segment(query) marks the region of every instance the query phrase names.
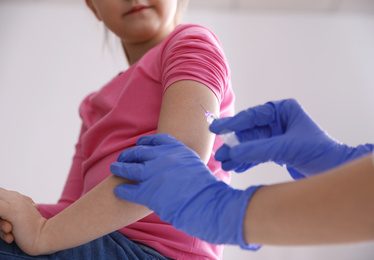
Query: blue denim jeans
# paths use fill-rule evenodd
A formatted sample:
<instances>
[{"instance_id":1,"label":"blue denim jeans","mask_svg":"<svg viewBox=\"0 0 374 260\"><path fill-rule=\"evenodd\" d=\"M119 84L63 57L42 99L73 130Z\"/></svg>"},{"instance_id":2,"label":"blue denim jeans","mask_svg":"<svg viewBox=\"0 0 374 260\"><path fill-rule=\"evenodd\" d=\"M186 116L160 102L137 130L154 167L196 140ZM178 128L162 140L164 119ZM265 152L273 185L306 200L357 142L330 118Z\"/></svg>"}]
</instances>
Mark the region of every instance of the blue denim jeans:
<instances>
[{"instance_id":1,"label":"blue denim jeans","mask_svg":"<svg viewBox=\"0 0 374 260\"><path fill-rule=\"evenodd\" d=\"M29 260L86 260L141 260L145 259L150 260L170 260L170 258L165 257L151 248L141 244L139 244L128 239L123 235L118 232L114 232L110 234L88 243L78 247L57 252L53 254L37 256L30 256L24 253L15 243L9 244L0 239L0 260L11 260L20 259Z\"/></svg>"}]
</instances>

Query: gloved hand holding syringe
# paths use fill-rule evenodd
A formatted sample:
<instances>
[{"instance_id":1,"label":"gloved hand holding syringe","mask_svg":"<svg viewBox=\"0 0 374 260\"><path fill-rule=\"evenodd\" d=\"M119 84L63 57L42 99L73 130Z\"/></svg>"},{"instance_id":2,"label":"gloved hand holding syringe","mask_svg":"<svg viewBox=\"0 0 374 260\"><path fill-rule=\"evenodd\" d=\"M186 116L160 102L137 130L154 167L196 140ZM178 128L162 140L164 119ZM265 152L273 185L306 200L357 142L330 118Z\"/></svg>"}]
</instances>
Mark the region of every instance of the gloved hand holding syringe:
<instances>
[{"instance_id":1,"label":"gloved hand holding syringe","mask_svg":"<svg viewBox=\"0 0 374 260\"><path fill-rule=\"evenodd\" d=\"M229 130L228 129L226 133L224 130L221 134L220 132L220 136L223 142L230 147L233 147L239 144L241 144L240 143L237 136L234 131ZM214 120L218 119L219 117L207 110L200 104L202 108L203 108L205 112L205 116L207 117L207 122L210 124L212 124Z\"/></svg>"}]
</instances>

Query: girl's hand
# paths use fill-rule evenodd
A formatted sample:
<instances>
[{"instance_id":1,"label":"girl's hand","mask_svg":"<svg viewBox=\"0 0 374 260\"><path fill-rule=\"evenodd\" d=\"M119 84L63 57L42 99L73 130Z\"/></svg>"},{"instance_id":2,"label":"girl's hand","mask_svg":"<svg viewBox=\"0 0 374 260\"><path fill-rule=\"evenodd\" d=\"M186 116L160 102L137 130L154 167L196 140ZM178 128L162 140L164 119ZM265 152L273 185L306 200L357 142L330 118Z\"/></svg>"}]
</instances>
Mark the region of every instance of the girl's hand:
<instances>
[{"instance_id":1,"label":"girl's hand","mask_svg":"<svg viewBox=\"0 0 374 260\"><path fill-rule=\"evenodd\" d=\"M4 240L6 242L10 244L11 243L14 241L14 237L11 231L12 231L12 225L10 222L0 218L0 238ZM24 198L32 203L34 207L38 210L39 210L39 206L35 204L33 200L30 197L24 196Z\"/></svg>"},{"instance_id":2,"label":"girl's hand","mask_svg":"<svg viewBox=\"0 0 374 260\"><path fill-rule=\"evenodd\" d=\"M12 233L11 234L12 227L11 223L7 221L0 218L0 238L4 240L6 242L10 244L11 243L14 241L14 237Z\"/></svg>"},{"instance_id":3,"label":"girl's hand","mask_svg":"<svg viewBox=\"0 0 374 260\"><path fill-rule=\"evenodd\" d=\"M43 228L47 220L40 215L37 205L30 198L19 193L18 192L10 191L0 188L0 225L1 229L0 233L2 238L8 243L14 240L21 249L26 253L31 255L35 255L39 254L39 239Z\"/></svg>"}]
</instances>

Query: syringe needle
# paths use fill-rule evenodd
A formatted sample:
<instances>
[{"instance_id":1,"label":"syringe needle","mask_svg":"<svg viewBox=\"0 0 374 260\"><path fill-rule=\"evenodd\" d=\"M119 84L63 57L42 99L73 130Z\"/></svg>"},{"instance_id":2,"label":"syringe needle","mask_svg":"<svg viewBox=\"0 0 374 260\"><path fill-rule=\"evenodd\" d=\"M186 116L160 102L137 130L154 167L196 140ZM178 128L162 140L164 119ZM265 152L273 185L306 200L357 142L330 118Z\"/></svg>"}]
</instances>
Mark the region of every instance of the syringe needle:
<instances>
[{"instance_id":1,"label":"syringe needle","mask_svg":"<svg viewBox=\"0 0 374 260\"><path fill-rule=\"evenodd\" d=\"M235 145L239 144L238 138L237 137L235 133L236 132L229 132L219 135L225 144L231 147L235 146ZM200 105L203 109L207 118L207 121L210 125L214 120L218 119L218 117L209 111L207 110L200 104Z\"/></svg>"}]
</instances>

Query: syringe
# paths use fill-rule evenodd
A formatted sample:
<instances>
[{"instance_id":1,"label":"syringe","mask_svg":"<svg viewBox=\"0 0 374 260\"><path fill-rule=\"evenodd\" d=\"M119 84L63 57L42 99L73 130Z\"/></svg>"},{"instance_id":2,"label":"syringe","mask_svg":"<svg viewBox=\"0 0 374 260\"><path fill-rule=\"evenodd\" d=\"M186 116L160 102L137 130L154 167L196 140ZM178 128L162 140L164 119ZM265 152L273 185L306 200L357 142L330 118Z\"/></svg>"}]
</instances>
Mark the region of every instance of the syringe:
<instances>
[{"instance_id":1,"label":"syringe","mask_svg":"<svg viewBox=\"0 0 374 260\"><path fill-rule=\"evenodd\" d=\"M239 144L240 143L235 133L235 132L232 131L227 129L227 132L224 131L224 132L220 134L220 136L223 142L230 147L233 147ZM207 121L209 124L213 123L214 119L215 120L219 118L214 114L207 110L200 104L202 108L203 108L205 112L205 116L207 117Z\"/></svg>"}]
</instances>

